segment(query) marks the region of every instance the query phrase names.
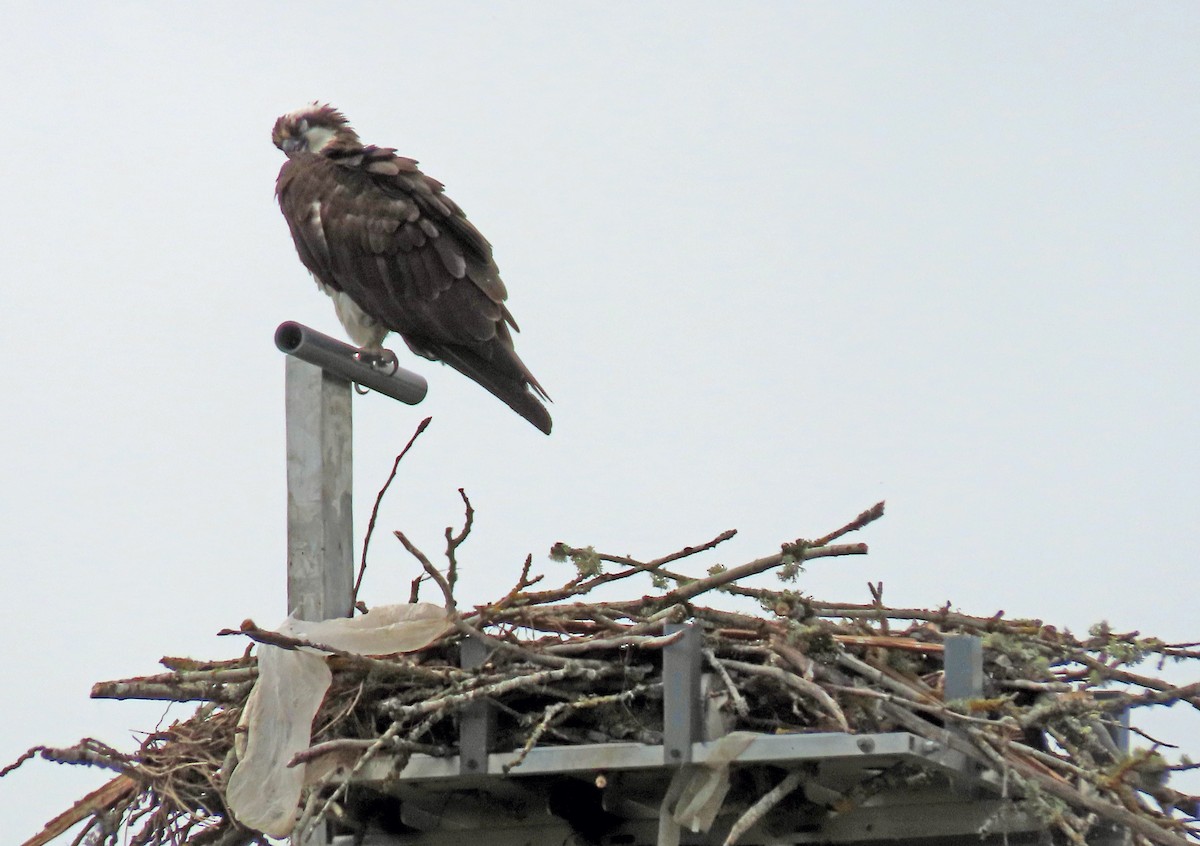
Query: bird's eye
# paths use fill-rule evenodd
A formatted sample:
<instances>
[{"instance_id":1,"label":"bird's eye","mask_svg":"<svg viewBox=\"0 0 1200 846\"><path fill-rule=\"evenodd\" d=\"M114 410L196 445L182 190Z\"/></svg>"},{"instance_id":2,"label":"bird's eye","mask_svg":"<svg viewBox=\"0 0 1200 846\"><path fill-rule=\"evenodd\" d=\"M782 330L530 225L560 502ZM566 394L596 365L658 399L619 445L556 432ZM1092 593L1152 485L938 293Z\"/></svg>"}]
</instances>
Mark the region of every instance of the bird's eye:
<instances>
[{"instance_id":1,"label":"bird's eye","mask_svg":"<svg viewBox=\"0 0 1200 846\"><path fill-rule=\"evenodd\" d=\"M309 127L309 123L307 119L301 119L298 125L298 129L300 134L308 133Z\"/></svg>"}]
</instances>

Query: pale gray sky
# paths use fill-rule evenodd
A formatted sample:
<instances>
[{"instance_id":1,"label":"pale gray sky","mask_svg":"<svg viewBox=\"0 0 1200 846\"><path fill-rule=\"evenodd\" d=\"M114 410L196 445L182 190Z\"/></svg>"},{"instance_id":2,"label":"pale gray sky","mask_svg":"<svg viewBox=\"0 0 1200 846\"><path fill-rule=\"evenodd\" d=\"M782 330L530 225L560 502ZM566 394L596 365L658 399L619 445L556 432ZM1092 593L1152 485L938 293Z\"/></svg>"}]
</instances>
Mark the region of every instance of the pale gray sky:
<instances>
[{"instance_id":1,"label":"pale gray sky","mask_svg":"<svg viewBox=\"0 0 1200 846\"><path fill-rule=\"evenodd\" d=\"M400 354L430 380L430 399L414 410L374 397L355 400L359 531L375 491L421 416L435 417L386 501L380 529L402 528L432 554L461 514L456 489L465 486L479 513L463 559L464 598L483 602L508 588L527 552L540 561L555 540L652 557L737 527L739 536L697 567L756 558L799 536L821 534L885 497L889 516L866 532L872 555L813 564L801 587L824 599L865 601L867 580L882 580L892 602L1037 616L1080 631L1099 619L1173 639L1200 639L1194 608L1200 277L1200 6L1182 3L677 3L291 3L8 5L0 48L5 107L2 251L7 282L0 331L6 470L0 492L7 588L0 599L8 657L0 758L89 735L127 746L162 717L158 706L88 700L92 681L153 672L161 654L224 657L242 647L213 634L248 617L272 626L284 616L283 363L270 338L284 318L340 333L330 305L299 264L272 195L282 157L268 138L275 116L316 98L343 108L362 137L419 159L492 241L522 330L517 349L555 400L550 439L454 371ZM0 782L0 815L9 839L26 837L106 776L36 762ZM380 534L364 592L372 605L405 598L413 567L386 531ZM1163 711L1156 729L1200 756L1200 732L1184 712Z\"/></svg>"}]
</instances>

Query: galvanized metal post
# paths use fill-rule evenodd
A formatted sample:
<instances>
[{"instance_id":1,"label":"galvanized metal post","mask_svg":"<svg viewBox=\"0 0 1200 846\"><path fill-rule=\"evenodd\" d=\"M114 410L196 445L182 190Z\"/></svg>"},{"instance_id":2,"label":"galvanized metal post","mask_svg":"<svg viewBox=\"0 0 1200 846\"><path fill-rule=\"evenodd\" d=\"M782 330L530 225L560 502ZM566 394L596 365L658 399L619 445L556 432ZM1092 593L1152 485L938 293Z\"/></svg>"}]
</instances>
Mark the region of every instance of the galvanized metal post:
<instances>
[{"instance_id":1,"label":"galvanized metal post","mask_svg":"<svg viewBox=\"0 0 1200 846\"><path fill-rule=\"evenodd\" d=\"M351 383L297 357L287 356L285 370L288 513L287 599L289 612L309 621L352 615L353 568L352 527L352 448Z\"/></svg>"},{"instance_id":2,"label":"galvanized metal post","mask_svg":"<svg viewBox=\"0 0 1200 846\"><path fill-rule=\"evenodd\" d=\"M488 773L488 757L493 743L495 724L495 710L490 702L483 700L474 700L461 711L459 725L460 775L479 775ZM460 646L460 667L475 671L485 664L490 655L490 650L484 641L472 635L462 639Z\"/></svg>"},{"instance_id":3,"label":"galvanized metal post","mask_svg":"<svg viewBox=\"0 0 1200 846\"><path fill-rule=\"evenodd\" d=\"M945 701L977 699L983 696L983 680L982 639L973 635L949 635L944 638L944 697Z\"/></svg>"},{"instance_id":4,"label":"galvanized metal post","mask_svg":"<svg viewBox=\"0 0 1200 846\"><path fill-rule=\"evenodd\" d=\"M664 635L683 630L681 638L663 649L663 728L664 762L669 765L688 764L692 759L692 744L702 739L701 661L702 633L694 623L667 623L664 627Z\"/></svg>"},{"instance_id":5,"label":"galvanized metal post","mask_svg":"<svg viewBox=\"0 0 1200 846\"><path fill-rule=\"evenodd\" d=\"M288 506L287 600L289 613L308 621L352 616L354 565L352 523L352 382L359 383L389 397L411 405L422 401L428 388L423 377L397 367L385 372L362 358L354 348L300 324L285 321L275 332L276 346L288 355L285 361L285 396ZM305 836L302 843L294 836L291 846L327 846L331 837L328 825ZM486 748L487 736L483 733L476 745Z\"/></svg>"},{"instance_id":6,"label":"galvanized metal post","mask_svg":"<svg viewBox=\"0 0 1200 846\"><path fill-rule=\"evenodd\" d=\"M1110 715L1112 723L1105 726L1112 742L1115 753L1119 756L1127 756L1130 751L1131 717L1129 708L1125 708ZM1125 696L1124 691L1112 690L1099 690L1093 692L1094 698L1100 701L1116 699Z\"/></svg>"}]
</instances>

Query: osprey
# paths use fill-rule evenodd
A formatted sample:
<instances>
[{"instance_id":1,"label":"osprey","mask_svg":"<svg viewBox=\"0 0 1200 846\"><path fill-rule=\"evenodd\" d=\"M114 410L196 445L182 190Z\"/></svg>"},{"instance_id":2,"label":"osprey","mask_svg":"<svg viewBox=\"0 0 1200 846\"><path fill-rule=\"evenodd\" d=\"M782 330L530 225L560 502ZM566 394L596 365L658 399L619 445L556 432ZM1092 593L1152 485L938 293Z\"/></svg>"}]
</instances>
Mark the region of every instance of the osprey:
<instances>
[{"instance_id":1,"label":"osprey","mask_svg":"<svg viewBox=\"0 0 1200 846\"><path fill-rule=\"evenodd\" d=\"M314 104L278 118L273 128L273 142L288 156L276 183L277 198L301 260L332 300L339 320L365 357L395 360L381 345L388 332L398 333L415 354L446 363L483 386L542 431L550 434L552 421L541 400L549 397L515 352L510 330L520 331L505 304L507 292L492 256L492 246L443 192L442 184L419 171L416 160L397 156L394 149L363 144L344 116L331 106Z\"/></svg>"}]
</instances>

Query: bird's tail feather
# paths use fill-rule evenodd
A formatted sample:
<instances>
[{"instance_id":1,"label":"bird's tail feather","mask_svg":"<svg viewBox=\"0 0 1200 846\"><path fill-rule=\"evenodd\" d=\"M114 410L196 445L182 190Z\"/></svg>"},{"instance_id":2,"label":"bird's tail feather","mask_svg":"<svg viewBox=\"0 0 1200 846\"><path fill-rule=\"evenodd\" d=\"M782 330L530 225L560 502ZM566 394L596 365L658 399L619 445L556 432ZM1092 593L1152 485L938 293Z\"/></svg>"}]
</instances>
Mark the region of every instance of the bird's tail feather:
<instances>
[{"instance_id":1,"label":"bird's tail feather","mask_svg":"<svg viewBox=\"0 0 1200 846\"><path fill-rule=\"evenodd\" d=\"M530 388L532 386L544 399L550 399L518 358L512 354L518 368L526 374L527 378L515 378L501 371L495 364L467 349L460 347L442 346L430 351L439 359L482 386L545 434L550 434L552 426L550 414Z\"/></svg>"}]
</instances>

